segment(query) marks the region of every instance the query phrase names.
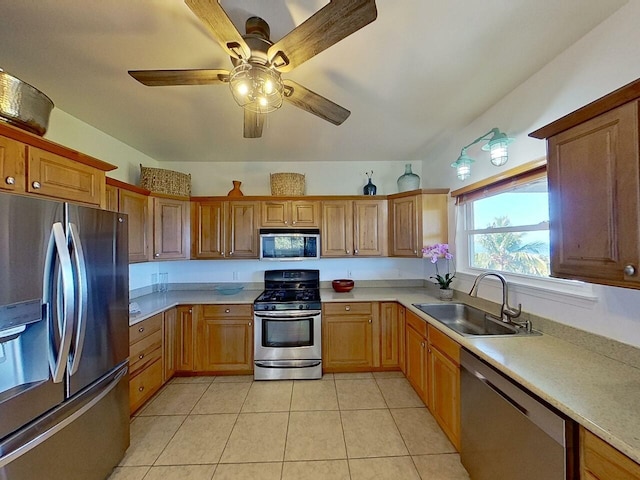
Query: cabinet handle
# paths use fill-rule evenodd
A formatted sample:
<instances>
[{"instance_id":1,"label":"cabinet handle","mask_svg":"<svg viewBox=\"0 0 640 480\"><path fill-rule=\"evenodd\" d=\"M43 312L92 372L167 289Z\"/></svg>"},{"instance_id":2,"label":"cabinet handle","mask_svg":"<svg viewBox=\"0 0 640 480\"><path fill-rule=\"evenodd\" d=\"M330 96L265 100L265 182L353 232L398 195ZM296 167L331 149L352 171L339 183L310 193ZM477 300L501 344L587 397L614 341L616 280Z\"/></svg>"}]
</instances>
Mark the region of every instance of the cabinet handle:
<instances>
[{"instance_id":1,"label":"cabinet handle","mask_svg":"<svg viewBox=\"0 0 640 480\"><path fill-rule=\"evenodd\" d=\"M15 183L15 178L11 176L7 176L5 180L6 184L10 185L14 185Z\"/></svg>"},{"instance_id":2,"label":"cabinet handle","mask_svg":"<svg viewBox=\"0 0 640 480\"><path fill-rule=\"evenodd\" d=\"M40 189L41 187L41 186L40 182L36 181L35 181L33 182L32 183L32 187L35 189Z\"/></svg>"},{"instance_id":3,"label":"cabinet handle","mask_svg":"<svg viewBox=\"0 0 640 480\"><path fill-rule=\"evenodd\" d=\"M143 359L144 358L144 354L140 354L139 357L139 359Z\"/></svg>"},{"instance_id":4,"label":"cabinet handle","mask_svg":"<svg viewBox=\"0 0 640 480\"><path fill-rule=\"evenodd\" d=\"M137 330L141 333L144 332L144 327L141 327Z\"/></svg>"},{"instance_id":5,"label":"cabinet handle","mask_svg":"<svg viewBox=\"0 0 640 480\"><path fill-rule=\"evenodd\" d=\"M230 313L230 309L225 309L225 313Z\"/></svg>"},{"instance_id":6,"label":"cabinet handle","mask_svg":"<svg viewBox=\"0 0 640 480\"><path fill-rule=\"evenodd\" d=\"M635 274L636 273L636 269L633 265L629 264L624 267L624 274L628 276L631 276Z\"/></svg>"},{"instance_id":7,"label":"cabinet handle","mask_svg":"<svg viewBox=\"0 0 640 480\"><path fill-rule=\"evenodd\" d=\"M143 392L144 390L144 386L142 386L138 388L139 392Z\"/></svg>"},{"instance_id":8,"label":"cabinet handle","mask_svg":"<svg viewBox=\"0 0 640 480\"><path fill-rule=\"evenodd\" d=\"M345 309L345 311L350 311L350 306L346 306Z\"/></svg>"}]
</instances>

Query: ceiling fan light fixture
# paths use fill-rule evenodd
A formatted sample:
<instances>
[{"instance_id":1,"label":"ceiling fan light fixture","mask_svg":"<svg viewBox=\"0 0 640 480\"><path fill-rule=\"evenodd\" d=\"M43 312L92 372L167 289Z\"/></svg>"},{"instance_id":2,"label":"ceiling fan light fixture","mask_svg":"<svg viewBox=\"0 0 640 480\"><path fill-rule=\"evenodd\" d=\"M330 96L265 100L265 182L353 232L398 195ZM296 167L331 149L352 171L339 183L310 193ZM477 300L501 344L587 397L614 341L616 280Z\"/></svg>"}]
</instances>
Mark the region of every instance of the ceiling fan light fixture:
<instances>
[{"instance_id":1,"label":"ceiling fan light fixture","mask_svg":"<svg viewBox=\"0 0 640 480\"><path fill-rule=\"evenodd\" d=\"M280 108L283 102L283 84L279 73L273 69L263 65L254 63L240 62L232 71L230 75L230 89L237 104L244 108L257 113L268 113Z\"/></svg>"}]
</instances>

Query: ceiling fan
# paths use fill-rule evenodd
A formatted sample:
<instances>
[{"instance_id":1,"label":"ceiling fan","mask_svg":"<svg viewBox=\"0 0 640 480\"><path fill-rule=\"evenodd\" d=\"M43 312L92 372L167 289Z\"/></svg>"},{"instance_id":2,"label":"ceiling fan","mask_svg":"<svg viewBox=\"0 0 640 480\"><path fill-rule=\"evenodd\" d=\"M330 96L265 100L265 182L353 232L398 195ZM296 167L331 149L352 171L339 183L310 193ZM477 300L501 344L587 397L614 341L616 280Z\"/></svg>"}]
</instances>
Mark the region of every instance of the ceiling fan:
<instances>
[{"instance_id":1,"label":"ceiling fan","mask_svg":"<svg viewBox=\"0 0 640 480\"><path fill-rule=\"evenodd\" d=\"M217 0L184 0L187 5L231 57L234 69L132 70L128 72L134 79L148 86L228 84L237 103L244 108L244 138L261 138L265 115L281 106L284 101L339 126L350 115L350 111L289 79L282 79L281 74L286 73L375 20L377 16L375 0L332 0L304 22L275 43L271 42L269 24L259 17L251 17L246 22L246 35L240 34Z\"/></svg>"}]
</instances>

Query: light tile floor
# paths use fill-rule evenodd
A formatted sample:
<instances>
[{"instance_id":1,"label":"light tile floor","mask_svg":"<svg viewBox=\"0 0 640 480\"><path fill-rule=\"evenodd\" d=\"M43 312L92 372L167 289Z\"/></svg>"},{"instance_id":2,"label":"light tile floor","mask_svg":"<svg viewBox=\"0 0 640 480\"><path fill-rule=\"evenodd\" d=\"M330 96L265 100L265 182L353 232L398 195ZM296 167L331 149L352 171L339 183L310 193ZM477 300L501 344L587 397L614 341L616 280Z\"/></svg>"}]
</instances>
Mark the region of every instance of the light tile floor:
<instances>
[{"instance_id":1,"label":"light tile floor","mask_svg":"<svg viewBox=\"0 0 640 480\"><path fill-rule=\"evenodd\" d=\"M174 378L133 417L131 425L131 445L121 463L108 480L374 480L469 480L455 450L401 372L324 375L323 380L254 382L251 376L191 377Z\"/></svg>"}]
</instances>

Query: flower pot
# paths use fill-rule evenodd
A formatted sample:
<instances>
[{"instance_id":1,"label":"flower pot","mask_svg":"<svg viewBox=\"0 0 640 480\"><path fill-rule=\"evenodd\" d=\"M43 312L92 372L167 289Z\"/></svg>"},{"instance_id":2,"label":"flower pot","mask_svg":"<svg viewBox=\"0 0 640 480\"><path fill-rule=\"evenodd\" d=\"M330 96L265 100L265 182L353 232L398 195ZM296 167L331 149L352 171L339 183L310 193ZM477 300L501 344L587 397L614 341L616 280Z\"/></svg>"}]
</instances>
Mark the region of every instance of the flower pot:
<instances>
[{"instance_id":1,"label":"flower pot","mask_svg":"<svg viewBox=\"0 0 640 480\"><path fill-rule=\"evenodd\" d=\"M454 293L453 289L447 288L445 289L440 289L439 292L439 299L445 301L450 301L453 299L453 295Z\"/></svg>"}]
</instances>

